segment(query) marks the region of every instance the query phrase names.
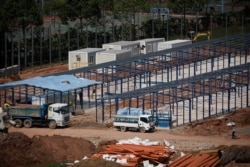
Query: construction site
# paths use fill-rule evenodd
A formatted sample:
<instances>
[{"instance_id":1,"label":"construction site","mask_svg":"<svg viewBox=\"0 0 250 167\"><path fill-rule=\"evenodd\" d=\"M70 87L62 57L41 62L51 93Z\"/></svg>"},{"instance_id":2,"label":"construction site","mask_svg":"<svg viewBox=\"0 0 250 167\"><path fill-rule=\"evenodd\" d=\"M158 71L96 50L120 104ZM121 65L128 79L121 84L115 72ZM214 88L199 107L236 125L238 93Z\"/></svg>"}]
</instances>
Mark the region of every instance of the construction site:
<instances>
[{"instance_id":1,"label":"construction site","mask_svg":"<svg viewBox=\"0 0 250 167\"><path fill-rule=\"evenodd\" d=\"M147 44L132 42L135 50L137 54L122 59L99 63L94 65L85 62L78 62L86 65L81 67L64 71L43 75L44 78L49 77L65 75L72 75L78 78L82 78L95 81L93 84L64 91L60 91L48 88L49 82L44 87L32 84L32 78L30 79L6 83L0 86L0 99L3 104L5 100L11 104L16 105L16 99L27 103L27 97L35 96L39 98L43 96L54 94L54 101L62 102L73 94L73 98L68 100L74 107L76 114L72 120L73 122L72 127L79 125L85 121L112 127L112 119L118 110L124 108L140 108L144 111L147 111L154 115L158 124L157 125L159 131L166 130L175 134L183 132L183 135L208 135L211 134L210 138L216 137L227 133L231 130L227 128L226 124L230 121L236 122L237 127L249 127L249 120L248 110L244 110L245 118L244 117L245 125L240 121L244 118L237 120L231 115L238 111L249 107L250 60L249 47L250 43L249 38L250 34L241 34L197 43L193 43L180 46L155 50L151 49L147 53ZM224 142L222 140L220 144L210 145L205 149L216 149L216 159L211 158L212 164L207 164L207 166L217 166L220 160L217 154L218 146ZM24 133L33 137L37 134L33 132L21 129L16 131ZM127 138L140 135L130 132L119 137ZM151 161L163 164L170 159L152 159ZM249 138L249 133L244 133L244 144L249 145L245 140ZM157 133L159 138L153 136L152 140L162 140L164 137ZM197 126L204 126L201 131L197 130L197 134L193 132ZM151 138L153 134L149 133L141 138ZM201 122L212 119L216 120L206 124ZM200 148L194 148L190 151L199 151L205 147ZM188 154L184 159L195 158ZM201 134L205 127L209 130ZM229 145L235 145L230 140ZM211 157L204 156L203 160ZM203 143L210 143L206 139ZM119 148L112 148L113 152ZM169 149L169 156L173 154ZM192 162L188 163L186 162L188 164L192 167ZM17 132L11 128L11 132ZM133 148L128 148L124 150L130 150ZM135 150L131 152L138 154ZM225 130L218 130L219 127ZM175 162L178 167L179 162ZM76 61L83 60L78 58ZM217 119L221 120L216 123ZM67 97L63 97L66 93ZM173 137L171 141L175 141ZM49 133L44 131L44 134Z\"/></svg>"},{"instance_id":2,"label":"construction site","mask_svg":"<svg viewBox=\"0 0 250 167\"><path fill-rule=\"evenodd\" d=\"M236 109L244 108L249 106L249 63L250 59L249 54L249 34L240 35L185 45L178 47L167 48L165 50L145 52L147 54L140 54L136 56L127 56L128 58L103 63L56 73L52 75L58 76L63 75L73 75L77 77L96 81L96 84L89 85L84 87L78 87L64 92L45 87L38 87L28 84L32 81L27 79L26 83L18 83L1 85L1 99L2 103L8 99L11 104L15 102L17 97L23 97L25 103L26 97L39 96L51 94L59 98L53 98L62 101L66 98L59 97L61 92L62 96L66 94L75 94L71 103L75 106L75 110L86 110L95 108L96 114L96 122L104 122L110 120L117 110L124 108L141 108L146 111L149 110L153 114L165 116L171 116L172 122L169 126L175 127L214 116L218 116ZM131 41L133 50L138 48L138 43ZM143 45L145 48L139 45L139 49L137 53L142 50L149 47Z\"/></svg>"}]
</instances>

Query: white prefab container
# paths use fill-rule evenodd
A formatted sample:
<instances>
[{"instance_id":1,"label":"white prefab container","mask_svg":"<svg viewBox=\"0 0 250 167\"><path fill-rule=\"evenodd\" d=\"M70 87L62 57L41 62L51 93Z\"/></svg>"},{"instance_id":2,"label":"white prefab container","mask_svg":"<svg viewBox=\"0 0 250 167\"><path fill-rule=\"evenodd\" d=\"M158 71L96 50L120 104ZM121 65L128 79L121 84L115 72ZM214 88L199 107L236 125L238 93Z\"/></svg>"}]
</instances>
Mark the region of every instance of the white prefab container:
<instances>
[{"instance_id":1,"label":"white prefab container","mask_svg":"<svg viewBox=\"0 0 250 167\"><path fill-rule=\"evenodd\" d=\"M96 53L101 52L106 50L102 48L86 48L84 49L77 50L71 51L69 51L68 56L68 62L69 70L75 69L88 66L95 65L95 59Z\"/></svg>"},{"instance_id":2,"label":"white prefab container","mask_svg":"<svg viewBox=\"0 0 250 167\"><path fill-rule=\"evenodd\" d=\"M103 43L102 48L108 50L121 50L126 49L131 51L131 56L139 55L139 50L140 42L138 41L120 41L111 43L104 44Z\"/></svg>"},{"instance_id":3,"label":"white prefab container","mask_svg":"<svg viewBox=\"0 0 250 167\"><path fill-rule=\"evenodd\" d=\"M187 45L192 44L192 41L190 40L185 40L177 39L175 40L167 41L163 42L159 42L158 45L158 51L168 49L174 48Z\"/></svg>"},{"instance_id":4,"label":"white prefab container","mask_svg":"<svg viewBox=\"0 0 250 167\"><path fill-rule=\"evenodd\" d=\"M109 50L101 52L96 53L96 64L99 64L112 61L120 60L128 58L132 57L131 56L131 50L121 49L123 50Z\"/></svg>"},{"instance_id":5,"label":"white prefab container","mask_svg":"<svg viewBox=\"0 0 250 167\"><path fill-rule=\"evenodd\" d=\"M121 60L128 58L132 57L131 56L131 50L123 49L121 50L109 50L101 52L96 53L96 64L99 64L112 61ZM108 73L112 71L111 69L109 71L105 71L108 72ZM100 72L102 72L102 68L97 71L101 70ZM113 71L114 73L114 70Z\"/></svg>"},{"instance_id":6,"label":"white prefab container","mask_svg":"<svg viewBox=\"0 0 250 167\"><path fill-rule=\"evenodd\" d=\"M176 48L178 47L192 44L192 41L190 40L184 40L178 39L176 40L161 42L158 43L158 51L167 49ZM180 52L173 52L166 55L168 56L166 60L172 60L177 58L177 59L181 56L182 58L185 57L189 56L188 52L190 52L190 48L185 48L187 49L183 49L186 51L181 53L183 54L180 54Z\"/></svg>"},{"instance_id":7,"label":"white prefab container","mask_svg":"<svg viewBox=\"0 0 250 167\"><path fill-rule=\"evenodd\" d=\"M158 43L163 42L166 40L163 38L150 38L146 39L138 40L140 43L140 53L142 54L146 54L152 52L158 51Z\"/></svg>"}]
</instances>

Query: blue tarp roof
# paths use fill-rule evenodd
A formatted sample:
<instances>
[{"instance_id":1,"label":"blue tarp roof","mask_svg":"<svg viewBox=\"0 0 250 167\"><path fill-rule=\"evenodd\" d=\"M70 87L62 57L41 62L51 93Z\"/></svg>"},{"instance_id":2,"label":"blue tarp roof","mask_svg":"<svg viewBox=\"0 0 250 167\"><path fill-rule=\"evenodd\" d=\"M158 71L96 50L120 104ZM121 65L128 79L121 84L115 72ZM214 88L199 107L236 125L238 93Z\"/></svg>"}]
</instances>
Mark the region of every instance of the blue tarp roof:
<instances>
[{"instance_id":1,"label":"blue tarp roof","mask_svg":"<svg viewBox=\"0 0 250 167\"><path fill-rule=\"evenodd\" d=\"M47 89L64 92L72 90L81 88L100 83L100 82L83 78L78 78L73 75L60 75L58 76L54 76L40 77L36 77L19 81L12 82L0 85L0 89L3 88L8 88L12 87L25 85L37 87L45 89Z\"/></svg>"},{"instance_id":2,"label":"blue tarp roof","mask_svg":"<svg viewBox=\"0 0 250 167\"><path fill-rule=\"evenodd\" d=\"M145 114L149 114L151 113L142 110L142 108L129 108L125 107L125 108L120 109L117 111L117 115L140 115Z\"/></svg>"}]
</instances>

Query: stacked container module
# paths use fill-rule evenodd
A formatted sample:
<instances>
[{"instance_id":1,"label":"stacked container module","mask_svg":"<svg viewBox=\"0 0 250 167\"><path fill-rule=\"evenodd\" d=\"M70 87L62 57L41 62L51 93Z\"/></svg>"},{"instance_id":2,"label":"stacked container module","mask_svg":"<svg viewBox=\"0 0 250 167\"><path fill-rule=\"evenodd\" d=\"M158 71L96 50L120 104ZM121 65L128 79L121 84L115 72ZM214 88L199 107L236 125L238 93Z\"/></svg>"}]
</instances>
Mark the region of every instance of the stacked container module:
<instances>
[{"instance_id":1,"label":"stacked container module","mask_svg":"<svg viewBox=\"0 0 250 167\"><path fill-rule=\"evenodd\" d=\"M183 46L192 44L192 41L190 40L183 40L177 39L175 40L163 42L159 42L158 45L158 51L165 50L173 48L175 48ZM174 60L174 59L179 57L182 56L188 56L190 55L185 55L184 52L190 52L189 48L186 48L186 51L182 52L182 54L179 54L179 52L172 53L168 53L167 57L168 56L169 56L167 60L168 61Z\"/></svg>"},{"instance_id":2,"label":"stacked container module","mask_svg":"<svg viewBox=\"0 0 250 167\"><path fill-rule=\"evenodd\" d=\"M140 43L140 54L148 54L146 53L154 52L158 51L158 44L165 41L165 39L163 38L150 38L146 39L138 40Z\"/></svg>"},{"instance_id":3,"label":"stacked container module","mask_svg":"<svg viewBox=\"0 0 250 167\"><path fill-rule=\"evenodd\" d=\"M134 56L139 55L139 50L140 42L138 41L119 41L117 42L109 43L101 45L103 46L101 47L107 50L130 50L131 52L131 56Z\"/></svg>"},{"instance_id":4,"label":"stacked container module","mask_svg":"<svg viewBox=\"0 0 250 167\"><path fill-rule=\"evenodd\" d=\"M75 69L89 66L97 64L96 63L96 53L101 52L106 50L102 48L84 48L86 49L82 49L71 51L70 50L68 54L69 58L68 57L69 62L68 64L69 70L71 70Z\"/></svg>"},{"instance_id":5,"label":"stacked container module","mask_svg":"<svg viewBox=\"0 0 250 167\"><path fill-rule=\"evenodd\" d=\"M131 54L131 50L125 49L121 49L123 50L109 50L101 52L96 53L96 64L100 64L113 61L117 61L121 60L128 59L130 58L132 53ZM121 68L117 67L116 68L115 67L116 71L113 69L105 69L107 71L102 71L103 69L98 69L97 71L101 73L105 72L106 73L110 73L119 71L123 71L123 66L119 67Z\"/></svg>"}]
</instances>

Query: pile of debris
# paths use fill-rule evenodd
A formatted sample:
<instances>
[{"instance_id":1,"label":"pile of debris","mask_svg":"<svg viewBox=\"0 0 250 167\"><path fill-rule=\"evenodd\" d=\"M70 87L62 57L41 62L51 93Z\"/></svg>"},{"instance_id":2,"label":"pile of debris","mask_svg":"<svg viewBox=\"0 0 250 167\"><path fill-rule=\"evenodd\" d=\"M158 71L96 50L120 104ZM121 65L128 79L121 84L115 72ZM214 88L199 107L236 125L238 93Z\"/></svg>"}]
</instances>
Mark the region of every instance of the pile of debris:
<instances>
[{"instance_id":1,"label":"pile of debris","mask_svg":"<svg viewBox=\"0 0 250 167\"><path fill-rule=\"evenodd\" d=\"M167 140L160 141L156 141L142 140L136 137L132 139L120 140L116 143L113 141L109 144L105 146L102 150L97 153L93 154L90 158L83 158L82 162L78 161L72 166L77 167L82 167L87 165L93 167L89 164L102 160L114 163L123 167L133 167L137 166L150 167L177 167L181 166L190 167L208 167L225 166L233 161L235 161L238 165L243 163L245 164L250 162L248 150L249 150L249 147L244 147L230 146L232 147L221 146L221 148L218 148L206 150L202 150L198 153L186 153L176 151L173 145L171 145ZM114 164L112 166L116 167Z\"/></svg>"},{"instance_id":2,"label":"pile of debris","mask_svg":"<svg viewBox=\"0 0 250 167\"><path fill-rule=\"evenodd\" d=\"M98 153L91 155L91 159L99 158L104 159L110 161L114 161L120 164L125 167L132 167L136 166L140 164L147 164L152 163L152 164L160 166L168 163L172 154L174 153L174 147L170 145L167 141L164 141L164 143L160 142L152 142L148 140L141 140L140 138L134 137L136 138L125 140L121 140L117 142L119 143L109 145L103 150Z\"/></svg>"}]
</instances>

